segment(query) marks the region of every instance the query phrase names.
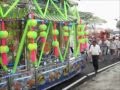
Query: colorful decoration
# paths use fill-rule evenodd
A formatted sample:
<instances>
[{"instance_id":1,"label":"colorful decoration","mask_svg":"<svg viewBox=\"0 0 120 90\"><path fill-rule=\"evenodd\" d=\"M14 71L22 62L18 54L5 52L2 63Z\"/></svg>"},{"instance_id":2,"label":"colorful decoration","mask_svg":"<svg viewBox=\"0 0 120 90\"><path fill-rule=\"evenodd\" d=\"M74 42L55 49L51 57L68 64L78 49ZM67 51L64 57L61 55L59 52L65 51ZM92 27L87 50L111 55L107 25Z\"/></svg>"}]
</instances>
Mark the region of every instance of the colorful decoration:
<instances>
[{"instance_id":1,"label":"colorful decoration","mask_svg":"<svg viewBox=\"0 0 120 90\"><path fill-rule=\"evenodd\" d=\"M64 37L64 41L68 41L69 35L69 27L68 26L64 26L63 28L64 32L63 33Z\"/></svg>"},{"instance_id":2,"label":"colorful decoration","mask_svg":"<svg viewBox=\"0 0 120 90\"><path fill-rule=\"evenodd\" d=\"M34 31L34 27L37 25L37 21L35 19L31 19L28 21L28 25L30 28L30 30L27 34L28 38L31 40L29 44L28 43L28 48L30 52L30 58L33 63L36 62L37 58L36 57L37 45L38 44L34 42L34 40L37 36L37 32ZM30 14L32 15L34 14ZM33 17L34 16L32 16L32 17Z\"/></svg>"},{"instance_id":3,"label":"colorful decoration","mask_svg":"<svg viewBox=\"0 0 120 90\"><path fill-rule=\"evenodd\" d=\"M58 57L60 53L59 52L59 42L57 40L57 36L58 32L56 28L56 25L58 24L54 23L54 28L53 26L54 30L53 32L52 30L53 34L53 40L52 45L54 48L54 54L57 58Z\"/></svg>"},{"instance_id":4,"label":"colorful decoration","mask_svg":"<svg viewBox=\"0 0 120 90\"><path fill-rule=\"evenodd\" d=\"M0 36L1 42L0 51L2 59L3 66L4 65L8 65L8 59L7 54L9 51L9 47L5 44L7 44L6 39L8 37L8 33L5 29L5 24L3 20L1 25L2 27L2 29L1 27L2 31L0 31Z\"/></svg>"},{"instance_id":5,"label":"colorful decoration","mask_svg":"<svg viewBox=\"0 0 120 90\"><path fill-rule=\"evenodd\" d=\"M38 61L36 59L37 42L36 44L35 40L37 37L37 32L35 30L35 26L37 26L37 20L35 20L33 16L34 16L32 12L32 15L31 12L33 11L29 12L31 15L32 16L31 19L29 19L25 28L23 31L23 34L20 40L21 40L19 45L15 59L14 67L12 72L15 73L16 71L17 66L19 62L21 54L22 54L23 48L26 39L26 35L29 40L28 47L29 52L30 50L30 58L32 62ZM65 52L63 56L62 57L61 51L59 45L59 41L57 39L58 34L59 36L59 32L56 28L56 25L60 22L56 20L54 20L54 27L52 31L53 39L52 45L54 50L54 54L57 58L59 55L62 62L63 60L61 59L65 59L66 56L69 48L69 41L70 33L69 26L65 24L65 26L63 28L63 38L66 43ZM53 0L47 0L46 6L43 11L40 6L37 2L37 0L33 0L33 2L39 13L38 16L42 16L43 20L45 20L46 22L45 17L47 17L49 11L48 7L50 3L55 9L60 16L62 16L62 23L66 23L64 22L69 21L69 18L67 12L67 2L66 0L62 0L62 5L64 9L64 12L62 8L62 11ZM1 60L4 65L7 65L7 54L9 51L9 47L7 45L6 38L8 37L8 33L9 32L5 31L5 26L3 29L3 23L5 22L2 22L2 29L0 31L0 36L1 42L2 42L0 46ZM52 26L51 22L47 24L51 24L50 25L48 29L47 26L47 25L43 23L39 26L40 31L39 35L41 39L42 44L42 48L41 52L39 56L38 66L40 65L43 52L44 52L44 50L48 51L48 49L46 49L46 42L49 31L50 28L51 31L51 26ZM14 7L16 7L20 0L15 0L15 2L10 6L6 12L5 11L3 12L4 8L3 10L1 6L0 7L0 15L3 19L4 18L12 11ZM84 31L79 31L78 29L77 37L79 44L85 44L86 41L87 43L87 39L84 35ZM83 30L85 25L81 24L77 27L81 30ZM87 46L83 45L85 46L84 48ZM82 45L79 47L81 47Z\"/></svg>"},{"instance_id":6,"label":"colorful decoration","mask_svg":"<svg viewBox=\"0 0 120 90\"><path fill-rule=\"evenodd\" d=\"M47 32L46 33L47 25L45 25L44 23L39 26L41 32L40 33L41 42L44 43L46 42Z\"/></svg>"}]
</instances>

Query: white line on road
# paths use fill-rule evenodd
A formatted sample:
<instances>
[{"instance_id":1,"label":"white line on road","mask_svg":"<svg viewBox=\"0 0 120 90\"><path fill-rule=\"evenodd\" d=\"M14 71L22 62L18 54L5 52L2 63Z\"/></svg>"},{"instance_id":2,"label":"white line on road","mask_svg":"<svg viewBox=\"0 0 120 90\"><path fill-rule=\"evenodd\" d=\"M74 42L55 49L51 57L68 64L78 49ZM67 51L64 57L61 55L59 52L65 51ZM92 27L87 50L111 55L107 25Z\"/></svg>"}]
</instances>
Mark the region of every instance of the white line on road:
<instances>
[{"instance_id":1,"label":"white line on road","mask_svg":"<svg viewBox=\"0 0 120 90\"><path fill-rule=\"evenodd\" d=\"M71 88L71 87L75 85L89 76L96 74L94 73L96 72L91 72L93 73L90 73L84 76L71 84L61 90L67 90ZM120 63L120 61L119 61L115 63L107 66L98 70L98 72L100 72L113 66L119 63Z\"/></svg>"},{"instance_id":2,"label":"white line on road","mask_svg":"<svg viewBox=\"0 0 120 90\"><path fill-rule=\"evenodd\" d=\"M67 90L73 86L74 85L85 79L87 76L84 76L75 82L71 84L63 89L61 90Z\"/></svg>"}]
</instances>

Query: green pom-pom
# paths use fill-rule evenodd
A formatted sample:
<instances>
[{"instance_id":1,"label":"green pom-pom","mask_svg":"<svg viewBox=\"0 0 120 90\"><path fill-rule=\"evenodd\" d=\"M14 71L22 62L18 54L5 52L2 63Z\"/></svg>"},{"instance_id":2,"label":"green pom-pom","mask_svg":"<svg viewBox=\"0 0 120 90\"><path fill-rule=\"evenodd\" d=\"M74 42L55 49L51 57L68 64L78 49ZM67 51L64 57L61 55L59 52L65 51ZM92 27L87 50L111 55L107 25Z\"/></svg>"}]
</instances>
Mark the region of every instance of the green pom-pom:
<instances>
[{"instance_id":1,"label":"green pom-pom","mask_svg":"<svg viewBox=\"0 0 120 90\"><path fill-rule=\"evenodd\" d=\"M29 31L27 34L28 39L29 38L33 38L33 39L37 38L37 32L33 31Z\"/></svg>"},{"instance_id":2,"label":"green pom-pom","mask_svg":"<svg viewBox=\"0 0 120 90\"><path fill-rule=\"evenodd\" d=\"M85 27L85 25L83 24L81 24L77 26L77 30L80 31L84 31Z\"/></svg>"},{"instance_id":3,"label":"green pom-pom","mask_svg":"<svg viewBox=\"0 0 120 90\"><path fill-rule=\"evenodd\" d=\"M64 30L66 31L70 29L69 28L68 26L64 26L63 29Z\"/></svg>"},{"instance_id":4,"label":"green pom-pom","mask_svg":"<svg viewBox=\"0 0 120 90\"><path fill-rule=\"evenodd\" d=\"M7 46L0 46L0 53L8 53L9 51L9 47Z\"/></svg>"},{"instance_id":5,"label":"green pom-pom","mask_svg":"<svg viewBox=\"0 0 120 90\"><path fill-rule=\"evenodd\" d=\"M85 42L88 42L89 41L88 38L85 38Z\"/></svg>"},{"instance_id":6,"label":"green pom-pom","mask_svg":"<svg viewBox=\"0 0 120 90\"><path fill-rule=\"evenodd\" d=\"M57 41L53 41L52 44L52 46L57 47L59 46L59 42Z\"/></svg>"},{"instance_id":7,"label":"green pom-pom","mask_svg":"<svg viewBox=\"0 0 120 90\"><path fill-rule=\"evenodd\" d=\"M69 33L67 32L62 33L65 35L63 36L69 36Z\"/></svg>"},{"instance_id":8,"label":"green pom-pom","mask_svg":"<svg viewBox=\"0 0 120 90\"><path fill-rule=\"evenodd\" d=\"M0 31L0 38L7 38L8 36L8 32L6 31Z\"/></svg>"},{"instance_id":9,"label":"green pom-pom","mask_svg":"<svg viewBox=\"0 0 120 90\"><path fill-rule=\"evenodd\" d=\"M85 34L84 31L79 32L78 33L77 32L78 36L83 36Z\"/></svg>"},{"instance_id":10,"label":"green pom-pom","mask_svg":"<svg viewBox=\"0 0 120 90\"><path fill-rule=\"evenodd\" d=\"M28 48L30 51L38 49L37 48L37 43L30 43L29 45L28 43Z\"/></svg>"},{"instance_id":11,"label":"green pom-pom","mask_svg":"<svg viewBox=\"0 0 120 90\"><path fill-rule=\"evenodd\" d=\"M37 21L34 19L30 19L29 21L28 19L28 24L29 26L33 26L33 27L37 25Z\"/></svg>"},{"instance_id":12,"label":"green pom-pom","mask_svg":"<svg viewBox=\"0 0 120 90\"><path fill-rule=\"evenodd\" d=\"M59 31L57 30L52 30L52 34L54 35L58 35L59 33Z\"/></svg>"},{"instance_id":13,"label":"green pom-pom","mask_svg":"<svg viewBox=\"0 0 120 90\"><path fill-rule=\"evenodd\" d=\"M43 32L40 32L40 37L47 37L47 33L45 31L41 31Z\"/></svg>"},{"instance_id":14,"label":"green pom-pom","mask_svg":"<svg viewBox=\"0 0 120 90\"><path fill-rule=\"evenodd\" d=\"M79 39L79 41L78 42L82 44L86 43L85 42L85 39Z\"/></svg>"},{"instance_id":15,"label":"green pom-pom","mask_svg":"<svg viewBox=\"0 0 120 90\"><path fill-rule=\"evenodd\" d=\"M47 29L47 25L43 24L42 23L39 27L40 30L46 30Z\"/></svg>"}]
</instances>

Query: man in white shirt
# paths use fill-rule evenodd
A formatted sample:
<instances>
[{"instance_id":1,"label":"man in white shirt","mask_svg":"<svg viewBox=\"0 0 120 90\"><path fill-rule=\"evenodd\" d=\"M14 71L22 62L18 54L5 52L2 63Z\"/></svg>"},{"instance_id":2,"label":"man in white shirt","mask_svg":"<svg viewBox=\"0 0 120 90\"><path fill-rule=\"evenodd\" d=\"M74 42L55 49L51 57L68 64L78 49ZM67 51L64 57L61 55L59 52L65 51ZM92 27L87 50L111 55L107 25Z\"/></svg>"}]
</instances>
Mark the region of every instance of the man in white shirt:
<instances>
[{"instance_id":1,"label":"man in white shirt","mask_svg":"<svg viewBox=\"0 0 120 90\"><path fill-rule=\"evenodd\" d=\"M116 43L114 36L112 40L111 38L110 45L110 51L111 55L115 55L116 53L117 46Z\"/></svg>"},{"instance_id":2,"label":"man in white shirt","mask_svg":"<svg viewBox=\"0 0 120 90\"><path fill-rule=\"evenodd\" d=\"M110 48L110 40L109 39L105 41L105 42L107 46L106 55L109 54Z\"/></svg>"},{"instance_id":3,"label":"man in white shirt","mask_svg":"<svg viewBox=\"0 0 120 90\"><path fill-rule=\"evenodd\" d=\"M118 58L120 55L120 37L116 37L115 44L116 42L117 49L116 51L117 53L116 52L117 56Z\"/></svg>"},{"instance_id":4,"label":"man in white shirt","mask_svg":"<svg viewBox=\"0 0 120 90\"><path fill-rule=\"evenodd\" d=\"M93 68L94 66L95 73L97 73L99 67L98 64L99 55L101 54L101 50L99 44L98 46L96 41L93 41L92 45L90 47L90 51L89 51L92 56Z\"/></svg>"}]
</instances>

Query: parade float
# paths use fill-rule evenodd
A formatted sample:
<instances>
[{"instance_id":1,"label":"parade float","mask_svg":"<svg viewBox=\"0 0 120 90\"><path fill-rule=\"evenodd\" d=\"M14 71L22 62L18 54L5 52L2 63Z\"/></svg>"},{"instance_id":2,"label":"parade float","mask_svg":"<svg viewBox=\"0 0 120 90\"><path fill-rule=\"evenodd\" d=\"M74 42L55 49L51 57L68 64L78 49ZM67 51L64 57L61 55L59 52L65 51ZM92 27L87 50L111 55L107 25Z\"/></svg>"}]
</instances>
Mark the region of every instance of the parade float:
<instances>
[{"instance_id":1,"label":"parade float","mask_svg":"<svg viewBox=\"0 0 120 90\"><path fill-rule=\"evenodd\" d=\"M47 89L52 87L69 79L73 77L79 73L81 73L85 66L85 54L80 52L85 52L83 51L87 48L88 36L88 32L84 30L86 27L81 21L76 8L76 5L72 11L71 8L70 3L66 0L30 0L25 2L21 2L21 0L10 0L9 2L5 1L7 2L0 2L0 58L0 90L32 90L39 89L37 90Z\"/></svg>"}]
</instances>

